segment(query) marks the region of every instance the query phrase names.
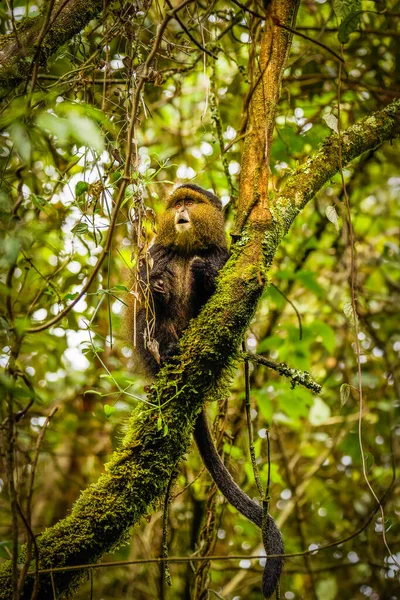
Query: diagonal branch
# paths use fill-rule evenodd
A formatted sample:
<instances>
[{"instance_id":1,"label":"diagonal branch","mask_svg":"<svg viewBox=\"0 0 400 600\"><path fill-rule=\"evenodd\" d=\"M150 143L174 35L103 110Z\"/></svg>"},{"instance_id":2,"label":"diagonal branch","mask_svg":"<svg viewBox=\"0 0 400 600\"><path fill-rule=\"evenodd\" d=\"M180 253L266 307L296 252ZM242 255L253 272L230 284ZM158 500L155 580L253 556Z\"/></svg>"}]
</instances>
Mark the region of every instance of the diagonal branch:
<instances>
[{"instance_id":1,"label":"diagonal branch","mask_svg":"<svg viewBox=\"0 0 400 600\"><path fill-rule=\"evenodd\" d=\"M34 18L26 18L18 26L15 32L0 36L0 97L4 96L8 90L17 85L27 78L30 72L32 63L35 59L38 49L38 43L40 39L40 61L42 65L46 64L49 57L53 54L67 41L82 30L90 21L100 13L103 7L103 0L58 0L54 3L48 25L46 22L46 10Z\"/></svg>"},{"instance_id":2,"label":"diagonal branch","mask_svg":"<svg viewBox=\"0 0 400 600\"><path fill-rule=\"evenodd\" d=\"M320 150L289 176L274 202L275 208L274 216L280 219L286 233L297 214L334 175L339 172L339 137L333 133L323 144ZM343 166L368 151L374 150L385 142L400 136L400 100L396 99L382 110L378 111L363 119L342 133L341 138L341 149Z\"/></svg>"}]
</instances>

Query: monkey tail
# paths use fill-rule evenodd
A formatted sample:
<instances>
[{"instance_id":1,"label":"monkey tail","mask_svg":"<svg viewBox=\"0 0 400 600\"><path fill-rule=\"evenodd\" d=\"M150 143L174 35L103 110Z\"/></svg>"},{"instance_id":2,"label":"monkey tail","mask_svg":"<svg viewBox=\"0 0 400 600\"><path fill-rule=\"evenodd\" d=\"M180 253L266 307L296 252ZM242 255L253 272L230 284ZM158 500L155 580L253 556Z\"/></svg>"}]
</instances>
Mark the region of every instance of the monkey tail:
<instances>
[{"instance_id":1,"label":"monkey tail","mask_svg":"<svg viewBox=\"0 0 400 600\"><path fill-rule=\"evenodd\" d=\"M196 420L194 435L202 460L217 486L225 497L238 511L260 528L262 528L262 508L245 494L235 482L216 451L211 435L204 409ZM269 558L266 563L263 574L262 587L264 598L270 598L278 586L283 566L283 558ZM283 554L284 548L282 536L273 518L269 514L266 529L263 533L263 541L267 555L274 554Z\"/></svg>"}]
</instances>

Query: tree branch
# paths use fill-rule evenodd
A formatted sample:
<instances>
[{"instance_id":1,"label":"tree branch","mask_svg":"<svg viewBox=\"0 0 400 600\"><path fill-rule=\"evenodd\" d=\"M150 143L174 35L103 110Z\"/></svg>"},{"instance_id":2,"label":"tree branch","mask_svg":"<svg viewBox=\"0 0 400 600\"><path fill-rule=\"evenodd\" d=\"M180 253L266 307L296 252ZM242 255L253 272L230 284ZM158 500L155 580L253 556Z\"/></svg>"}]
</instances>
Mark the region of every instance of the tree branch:
<instances>
[{"instance_id":1,"label":"tree branch","mask_svg":"<svg viewBox=\"0 0 400 600\"><path fill-rule=\"evenodd\" d=\"M40 45L40 64L45 65L49 57L55 52L67 41L82 30L89 22L101 12L103 5L103 0L62 0L58 0L54 3L48 25L46 28L46 14L44 10L37 18L24 18L13 33L0 36L0 97L4 96L9 89L19 84L28 77L38 49L38 40L44 25L46 30Z\"/></svg>"},{"instance_id":2,"label":"tree branch","mask_svg":"<svg viewBox=\"0 0 400 600\"><path fill-rule=\"evenodd\" d=\"M276 198L274 204L274 217L280 220L286 234L298 213L333 176L339 172L339 136L333 133L323 144L320 150L289 176ZM366 152L375 149L385 142L400 136L400 100L396 99L380 111L373 113L343 132L341 136L342 152L343 166Z\"/></svg>"}]
</instances>

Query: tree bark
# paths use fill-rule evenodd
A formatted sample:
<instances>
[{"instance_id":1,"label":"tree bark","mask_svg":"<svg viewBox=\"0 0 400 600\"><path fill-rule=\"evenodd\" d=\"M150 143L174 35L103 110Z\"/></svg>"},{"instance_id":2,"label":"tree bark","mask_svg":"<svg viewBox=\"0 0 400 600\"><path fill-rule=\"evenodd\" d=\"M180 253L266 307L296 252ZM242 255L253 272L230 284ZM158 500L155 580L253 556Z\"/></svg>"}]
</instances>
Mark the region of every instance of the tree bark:
<instances>
[{"instance_id":1,"label":"tree bark","mask_svg":"<svg viewBox=\"0 0 400 600\"><path fill-rule=\"evenodd\" d=\"M49 57L53 54L67 41L82 30L89 22L101 12L103 5L102 0L55 0L49 19L46 15L46 5L44 11L38 16L34 18L26 18L17 26L16 31L9 34L0 36L0 98L4 96L8 90L24 81L29 75L35 57L39 59L41 66L45 65ZM38 44L41 40L39 54L38 52Z\"/></svg>"}]
</instances>

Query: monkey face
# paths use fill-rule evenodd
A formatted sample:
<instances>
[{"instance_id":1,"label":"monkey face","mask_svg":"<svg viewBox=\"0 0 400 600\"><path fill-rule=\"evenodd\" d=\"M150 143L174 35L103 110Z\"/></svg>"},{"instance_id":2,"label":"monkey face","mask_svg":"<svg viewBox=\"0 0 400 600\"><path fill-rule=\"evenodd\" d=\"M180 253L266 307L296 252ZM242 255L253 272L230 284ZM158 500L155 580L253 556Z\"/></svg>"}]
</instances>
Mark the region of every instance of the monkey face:
<instances>
[{"instance_id":1,"label":"monkey face","mask_svg":"<svg viewBox=\"0 0 400 600\"><path fill-rule=\"evenodd\" d=\"M193 203L190 199L185 201L178 201L175 206L175 215L174 219L175 229L177 233L183 233L188 231L191 227L191 222L190 213Z\"/></svg>"},{"instance_id":2,"label":"monkey face","mask_svg":"<svg viewBox=\"0 0 400 600\"><path fill-rule=\"evenodd\" d=\"M223 216L221 210L212 203L206 195L194 190L182 187L175 191L171 196L168 202L166 211L160 220L157 238L159 244L173 249L181 254L189 256L216 246L226 248Z\"/></svg>"}]
</instances>

